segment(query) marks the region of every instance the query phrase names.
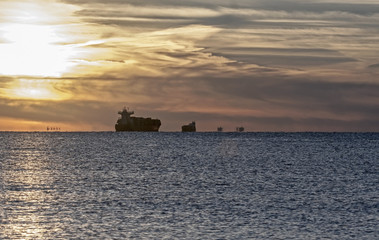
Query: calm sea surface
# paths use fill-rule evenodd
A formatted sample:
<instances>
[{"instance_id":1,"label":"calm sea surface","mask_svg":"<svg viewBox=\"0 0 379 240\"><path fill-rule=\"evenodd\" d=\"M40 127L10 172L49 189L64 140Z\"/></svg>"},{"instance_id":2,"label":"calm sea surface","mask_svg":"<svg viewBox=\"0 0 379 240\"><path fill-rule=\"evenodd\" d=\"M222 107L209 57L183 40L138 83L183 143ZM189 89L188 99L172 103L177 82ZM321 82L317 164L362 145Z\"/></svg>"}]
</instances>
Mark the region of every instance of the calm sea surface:
<instances>
[{"instance_id":1,"label":"calm sea surface","mask_svg":"<svg viewBox=\"0 0 379 240\"><path fill-rule=\"evenodd\" d=\"M123 133L107 132L85 133L22 133L0 132L0 239L256 239L379 239L379 133L152 133Z\"/></svg>"}]
</instances>

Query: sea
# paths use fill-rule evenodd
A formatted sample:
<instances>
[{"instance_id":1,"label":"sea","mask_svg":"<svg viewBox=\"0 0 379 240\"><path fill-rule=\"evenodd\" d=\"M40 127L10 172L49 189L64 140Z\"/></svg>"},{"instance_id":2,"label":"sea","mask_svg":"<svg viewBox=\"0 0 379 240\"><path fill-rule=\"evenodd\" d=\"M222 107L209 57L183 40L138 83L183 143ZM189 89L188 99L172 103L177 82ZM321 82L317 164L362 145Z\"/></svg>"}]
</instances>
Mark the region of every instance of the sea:
<instances>
[{"instance_id":1,"label":"sea","mask_svg":"<svg viewBox=\"0 0 379 240\"><path fill-rule=\"evenodd\" d=\"M165 132L0 132L0 240L65 239L379 239L379 133L312 133L199 132L193 133Z\"/></svg>"}]
</instances>

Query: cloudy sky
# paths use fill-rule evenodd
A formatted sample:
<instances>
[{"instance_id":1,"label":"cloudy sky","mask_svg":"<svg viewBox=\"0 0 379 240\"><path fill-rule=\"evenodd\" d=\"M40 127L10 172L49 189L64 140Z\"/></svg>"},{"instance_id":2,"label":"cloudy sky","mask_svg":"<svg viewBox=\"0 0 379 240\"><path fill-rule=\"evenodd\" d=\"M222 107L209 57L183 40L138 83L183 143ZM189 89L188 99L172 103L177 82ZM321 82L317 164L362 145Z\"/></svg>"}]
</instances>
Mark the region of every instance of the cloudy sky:
<instances>
[{"instance_id":1,"label":"cloudy sky","mask_svg":"<svg viewBox=\"0 0 379 240\"><path fill-rule=\"evenodd\" d=\"M45 130L47 126L56 126L67 131L112 131L118 116L117 111L126 106L135 111L136 116L159 118L162 122L161 131L179 131L182 125L195 120L199 131L215 131L218 126L223 126L226 131L233 131L236 126L244 126L247 131L379 131L379 0L354 1L350 0L188 0L184 1L170 0L64 0L58 1L36 0L0 0L0 130Z\"/></svg>"}]
</instances>

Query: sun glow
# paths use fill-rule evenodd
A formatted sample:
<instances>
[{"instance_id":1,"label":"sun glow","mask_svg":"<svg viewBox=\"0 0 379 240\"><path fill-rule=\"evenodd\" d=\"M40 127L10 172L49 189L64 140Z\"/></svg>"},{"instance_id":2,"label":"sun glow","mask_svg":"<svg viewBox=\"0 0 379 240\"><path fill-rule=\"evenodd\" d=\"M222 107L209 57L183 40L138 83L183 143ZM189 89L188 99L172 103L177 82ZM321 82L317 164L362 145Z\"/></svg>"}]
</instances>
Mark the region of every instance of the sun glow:
<instances>
[{"instance_id":1,"label":"sun glow","mask_svg":"<svg viewBox=\"0 0 379 240\"><path fill-rule=\"evenodd\" d=\"M8 89L3 91L5 95L11 98L16 99L24 99L45 100L63 100L69 98L70 94L64 92L59 90L58 89L59 82L47 80L20 79L12 83L12 85Z\"/></svg>"},{"instance_id":2,"label":"sun glow","mask_svg":"<svg viewBox=\"0 0 379 240\"><path fill-rule=\"evenodd\" d=\"M43 99L45 98L50 99L55 96L49 91L49 90L41 88L22 88L20 89L14 89L15 96L21 96L24 98Z\"/></svg>"},{"instance_id":3,"label":"sun glow","mask_svg":"<svg viewBox=\"0 0 379 240\"><path fill-rule=\"evenodd\" d=\"M75 52L75 46L72 44L65 44L71 42L71 35L72 27L70 15L74 9L70 6L49 1L38 0L34 1L27 1L17 0L13 1L0 2L0 9L2 9L0 16L1 23L0 26L0 75L17 76L31 76L58 77L69 71L74 64Z\"/></svg>"},{"instance_id":4,"label":"sun glow","mask_svg":"<svg viewBox=\"0 0 379 240\"><path fill-rule=\"evenodd\" d=\"M53 76L57 77L69 69L72 64L70 61L70 57L72 54L72 50L67 46L59 45L60 38L56 34L56 30L51 26L45 26L26 24L11 24L0 27L0 31L3 32L3 37L6 43L0 44L0 50L1 54L0 63L0 74L9 75L49 76Z\"/></svg>"}]
</instances>

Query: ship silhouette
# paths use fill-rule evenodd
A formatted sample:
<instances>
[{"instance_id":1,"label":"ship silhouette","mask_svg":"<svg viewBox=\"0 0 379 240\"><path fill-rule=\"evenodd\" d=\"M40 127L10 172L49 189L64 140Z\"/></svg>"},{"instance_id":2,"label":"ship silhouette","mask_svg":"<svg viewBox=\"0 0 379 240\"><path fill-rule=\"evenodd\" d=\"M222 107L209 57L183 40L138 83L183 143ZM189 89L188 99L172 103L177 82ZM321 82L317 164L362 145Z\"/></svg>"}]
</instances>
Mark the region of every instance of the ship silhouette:
<instances>
[{"instance_id":1,"label":"ship silhouette","mask_svg":"<svg viewBox=\"0 0 379 240\"><path fill-rule=\"evenodd\" d=\"M182 128L182 132L196 132L196 124L194 121L192 122L187 125L183 125Z\"/></svg>"},{"instance_id":2,"label":"ship silhouette","mask_svg":"<svg viewBox=\"0 0 379 240\"><path fill-rule=\"evenodd\" d=\"M244 127L240 126L242 127L236 127L236 132L243 132L245 130Z\"/></svg>"},{"instance_id":3,"label":"ship silhouette","mask_svg":"<svg viewBox=\"0 0 379 240\"><path fill-rule=\"evenodd\" d=\"M131 131L152 132L156 132L158 131L160 126L161 126L161 121L158 119L147 118L139 117L134 117L130 116L133 115L135 111L128 111L124 106L123 110L118 112L121 116L117 121L116 125L115 123L115 128L116 132L125 131Z\"/></svg>"}]
</instances>

